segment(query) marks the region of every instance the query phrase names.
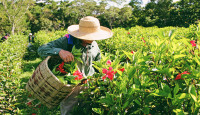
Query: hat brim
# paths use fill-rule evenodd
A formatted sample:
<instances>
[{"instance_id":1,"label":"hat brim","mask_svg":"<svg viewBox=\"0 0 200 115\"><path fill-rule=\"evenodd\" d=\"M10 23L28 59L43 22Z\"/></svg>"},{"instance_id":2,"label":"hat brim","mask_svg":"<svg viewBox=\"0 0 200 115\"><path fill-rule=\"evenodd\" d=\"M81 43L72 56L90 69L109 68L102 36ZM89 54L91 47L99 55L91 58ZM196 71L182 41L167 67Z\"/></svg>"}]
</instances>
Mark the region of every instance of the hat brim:
<instances>
[{"instance_id":1,"label":"hat brim","mask_svg":"<svg viewBox=\"0 0 200 115\"><path fill-rule=\"evenodd\" d=\"M111 30L108 28L101 26L100 25L100 29L98 31L94 32L80 32L79 29L79 25L73 25L69 26L67 30L69 34L79 39L88 40L101 40L106 39L112 37L113 34Z\"/></svg>"}]
</instances>

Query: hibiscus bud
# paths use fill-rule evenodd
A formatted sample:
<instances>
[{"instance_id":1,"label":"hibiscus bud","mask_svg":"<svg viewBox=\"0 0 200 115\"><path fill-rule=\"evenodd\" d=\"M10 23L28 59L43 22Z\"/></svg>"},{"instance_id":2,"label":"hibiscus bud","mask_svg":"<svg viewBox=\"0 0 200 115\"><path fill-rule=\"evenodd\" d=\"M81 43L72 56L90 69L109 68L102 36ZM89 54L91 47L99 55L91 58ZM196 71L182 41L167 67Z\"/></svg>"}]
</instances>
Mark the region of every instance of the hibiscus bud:
<instances>
[{"instance_id":1,"label":"hibiscus bud","mask_svg":"<svg viewBox=\"0 0 200 115\"><path fill-rule=\"evenodd\" d=\"M109 60L105 63L108 65L111 65L111 60Z\"/></svg>"}]
</instances>

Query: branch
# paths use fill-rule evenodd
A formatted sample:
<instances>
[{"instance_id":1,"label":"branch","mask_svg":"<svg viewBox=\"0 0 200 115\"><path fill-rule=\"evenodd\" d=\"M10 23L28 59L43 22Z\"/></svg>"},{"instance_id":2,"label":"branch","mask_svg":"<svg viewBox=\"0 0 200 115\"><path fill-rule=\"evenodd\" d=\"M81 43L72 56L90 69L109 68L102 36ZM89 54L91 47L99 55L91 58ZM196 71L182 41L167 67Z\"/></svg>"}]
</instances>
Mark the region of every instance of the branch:
<instances>
[{"instance_id":1,"label":"branch","mask_svg":"<svg viewBox=\"0 0 200 115\"><path fill-rule=\"evenodd\" d=\"M30 4L29 6L29 3L24 13L26 13L29 8ZM16 22L17 22L21 19L23 15L21 15Z\"/></svg>"},{"instance_id":2,"label":"branch","mask_svg":"<svg viewBox=\"0 0 200 115\"><path fill-rule=\"evenodd\" d=\"M11 22L11 18L9 13L7 9L7 3L6 5L4 0L2 2L2 3L6 12L7 15L10 22Z\"/></svg>"}]
</instances>

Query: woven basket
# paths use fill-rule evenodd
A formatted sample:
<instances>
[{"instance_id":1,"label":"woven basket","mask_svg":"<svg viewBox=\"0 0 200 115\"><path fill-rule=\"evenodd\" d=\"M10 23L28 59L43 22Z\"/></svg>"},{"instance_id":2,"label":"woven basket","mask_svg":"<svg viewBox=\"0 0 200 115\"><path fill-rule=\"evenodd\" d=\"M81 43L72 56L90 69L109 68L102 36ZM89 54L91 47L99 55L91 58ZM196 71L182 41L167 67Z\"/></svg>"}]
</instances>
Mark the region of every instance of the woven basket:
<instances>
[{"instance_id":1,"label":"woven basket","mask_svg":"<svg viewBox=\"0 0 200 115\"><path fill-rule=\"evenodd\" d=\"M49 108L52 108L59 105L60 102L65 98L69 96L76 87L80 86L80 84L76 86L74 85L66 85L59 81L59 80L51 71L48 66L48 61L51 57L52 56L48 56L43 62L41 62L34 72L32 76L29 80L26 86L26 88L34 97L38 99L45 105Z\"/></svg>"}]
</instances>

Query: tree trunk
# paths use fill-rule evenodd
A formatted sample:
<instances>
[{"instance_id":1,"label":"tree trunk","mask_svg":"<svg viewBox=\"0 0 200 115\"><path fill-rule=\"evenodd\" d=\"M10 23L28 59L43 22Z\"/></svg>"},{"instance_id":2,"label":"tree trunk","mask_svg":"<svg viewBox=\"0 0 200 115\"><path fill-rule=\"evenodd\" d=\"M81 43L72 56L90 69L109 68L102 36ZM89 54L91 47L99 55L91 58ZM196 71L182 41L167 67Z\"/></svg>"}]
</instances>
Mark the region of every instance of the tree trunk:
<instances>
[{"instance_id":1,"label":"tree trunk","mask_svg":"<svg viewBox=\"0 0 200 115\"><path fill-rule=\"evenodd\" d=\"M12 35L14 35L15 29L15 24L13 22L12 27Z\"/></svg>"}]
</instances>

